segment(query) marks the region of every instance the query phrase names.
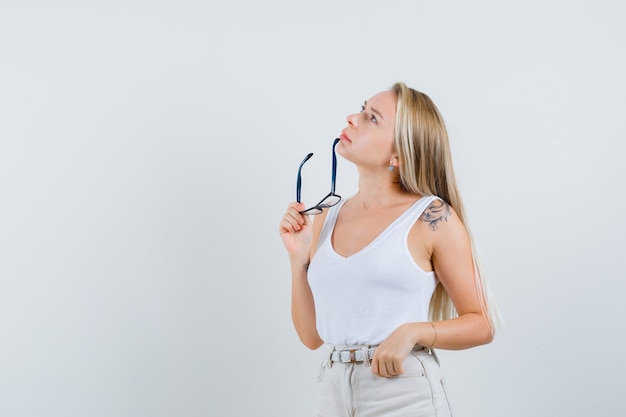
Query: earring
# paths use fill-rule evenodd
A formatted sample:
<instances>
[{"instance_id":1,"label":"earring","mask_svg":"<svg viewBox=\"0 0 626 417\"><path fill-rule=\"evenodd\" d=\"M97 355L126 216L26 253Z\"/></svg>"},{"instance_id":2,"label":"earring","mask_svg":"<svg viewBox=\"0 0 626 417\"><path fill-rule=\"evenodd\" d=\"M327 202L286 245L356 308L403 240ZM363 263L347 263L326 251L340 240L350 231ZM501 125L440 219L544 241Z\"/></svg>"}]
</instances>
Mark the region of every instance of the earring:
<instances>
[{"instance_id":1,"label":"earring","mask_svg":"<svg viewBox=\"0 0 626 417\"><path fill-rule=\"evenodd\" d=\"M389 167L389 171L392 172L394 171L394 166L390 164Z\"/></svg>"}]
</instances>

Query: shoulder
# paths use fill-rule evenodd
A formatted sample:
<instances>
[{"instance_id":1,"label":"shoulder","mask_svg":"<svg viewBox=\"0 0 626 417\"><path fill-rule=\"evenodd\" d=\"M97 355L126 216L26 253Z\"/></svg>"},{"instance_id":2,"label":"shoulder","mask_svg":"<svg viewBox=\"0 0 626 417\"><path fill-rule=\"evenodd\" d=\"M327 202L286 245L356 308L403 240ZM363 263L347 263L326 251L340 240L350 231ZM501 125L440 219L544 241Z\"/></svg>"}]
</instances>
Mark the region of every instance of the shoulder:
<instances>
[{"instance_id":1,"label":"shoulder","mask_svg":"<svg viewBox=\"0 0 626 417\"><path fill-rule=\"evenodd\" d=\"M465 246L469 241L469 236L466 228L454 209L449 203L442 199L437 197L430 202L419 218L416 226L422 230L421 234L430 244L433 249L459 245Z\"/></svg>"},{"instance_id":2,"label":"shoulder","mask_svg":"<svg viewBox=\"0 0 626 417\"><path fill-rule=\"evenodd\" d=\"M409 248L418 262L423 259L431 260L435 252L441 251L450 241L457 238L454 234L465 230L463 225L453 208L444 200L436 196L431 197L425 197L428 199L426 207L424 208L410 230L409 237Z\"/></svg>"},{"instance_id":3,"label":"shoulder","mask_svg":"<svg viewBox=\"0 0 626 417\"><path fill-rule=\"evenodd\" d=\"M422 236L425 236L430 244L433 254L445 252L447 253L464 252L471 250L471 241L466 227L454 208L448 203L442 199L436 198L429 204L420 217L418 223L422 223Z\"/></svg>"},{"instance_id":4,"label":"shoulder","mask_svg":"<svg viewBox=\"0 0 626 417\"><path fill-rule=\"evenodd\" d=\"M419 217L419 221L427 224L428 228L432 231L436 231L439 229L439 225L443 222L448 222L451 217L457 217L450 205L442 199L438 198L433 199Z\"/></svg>"}]
</instances>

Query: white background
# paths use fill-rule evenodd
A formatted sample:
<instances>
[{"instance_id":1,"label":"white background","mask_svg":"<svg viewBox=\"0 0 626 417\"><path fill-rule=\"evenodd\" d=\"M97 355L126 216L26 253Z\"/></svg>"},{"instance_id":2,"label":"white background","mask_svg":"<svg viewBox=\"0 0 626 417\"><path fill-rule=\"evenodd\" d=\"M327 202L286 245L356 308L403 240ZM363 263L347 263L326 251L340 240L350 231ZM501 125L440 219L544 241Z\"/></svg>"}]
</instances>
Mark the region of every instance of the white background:
<instances>
[{"instance_id":1,"label":"white background","mask_svg":"<svg viewBox=\"0 0 626 417\"><path fill-rule=\"evenodd\" d=\"M624 218L625 144L626 4L622 1L315 1L115 1L0 1L0 416L39 416L311 416L320 354L300 345L289 319L290 276L276 226L287 204L294 199L296 168L306 152L316 153L303 172L303 198L311 203L329 191L331 142L345 125L345 115L358 111L363 100L401 80L430 95L441 110L450 130L455 166L473 232L507 326L491 345L464 351L440 353L455 416L624 416L624 317L626 225ZM347 197L356 190L354 168L340 159L336 191Z\"/></svg>"}]
</instances>

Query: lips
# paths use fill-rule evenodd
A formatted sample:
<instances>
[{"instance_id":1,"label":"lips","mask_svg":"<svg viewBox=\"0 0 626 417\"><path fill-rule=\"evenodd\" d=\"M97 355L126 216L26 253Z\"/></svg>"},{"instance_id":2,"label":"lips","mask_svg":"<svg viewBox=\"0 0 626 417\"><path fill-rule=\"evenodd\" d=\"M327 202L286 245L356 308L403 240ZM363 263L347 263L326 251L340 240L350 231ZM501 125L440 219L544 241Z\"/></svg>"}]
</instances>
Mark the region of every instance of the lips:
<instances>
[{"instance_id":1,"label":"lips","mask_svg":"<svg viewBox=\"0 0 626 417\"><path fill-rule=\"evenodd\" d=\"M351 140L347 135L344 130L343 132L342 130L341 136L340 134L340 139L346 141L351 142Z\"/></svg>"}]
</instances>

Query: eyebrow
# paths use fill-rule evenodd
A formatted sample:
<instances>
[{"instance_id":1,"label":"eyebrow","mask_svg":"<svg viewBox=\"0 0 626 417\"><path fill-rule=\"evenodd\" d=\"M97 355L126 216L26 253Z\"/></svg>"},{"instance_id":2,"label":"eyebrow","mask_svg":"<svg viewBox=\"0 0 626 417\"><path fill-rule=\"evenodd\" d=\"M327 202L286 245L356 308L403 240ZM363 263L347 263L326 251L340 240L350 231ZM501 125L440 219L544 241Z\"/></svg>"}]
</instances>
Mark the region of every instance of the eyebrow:
<instances>
[{"instance_id":1,"label":"eyebrow","mask_svg":"<svg viewBox=\"0 0 626 417\"><path fill-rule=\"evenodd\" d=\"M374 113L378 115L383 121L385 120L381 112L376 109L372 107L370 109L372 113ZM367 101L364 101L364 106L367 106Z\"/></svg>"}]
</instances>

